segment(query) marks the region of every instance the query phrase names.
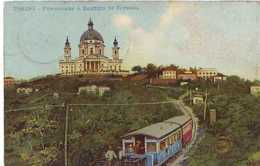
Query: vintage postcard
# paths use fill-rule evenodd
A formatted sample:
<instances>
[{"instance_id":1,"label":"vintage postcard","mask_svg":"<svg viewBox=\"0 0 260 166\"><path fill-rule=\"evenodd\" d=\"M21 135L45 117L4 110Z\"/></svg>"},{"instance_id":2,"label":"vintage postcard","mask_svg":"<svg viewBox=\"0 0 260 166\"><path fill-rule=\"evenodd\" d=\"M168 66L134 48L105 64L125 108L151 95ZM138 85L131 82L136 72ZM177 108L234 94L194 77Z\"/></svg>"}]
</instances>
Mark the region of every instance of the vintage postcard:
<instances>
[{"instance_id":1,"label":"vintage postcard","mask_svg":"<svg viewBox=\"0 0 260 166\"><path fill-rule=\"evenodd\" d=\"M6 166L247 166L260 166L260 2L216 1L212 2L192 1L162 2L152 1L148 2L136 1L121 2L79 1L7 1L4 5L4 154Z\"/></svg>"}]
</instances>

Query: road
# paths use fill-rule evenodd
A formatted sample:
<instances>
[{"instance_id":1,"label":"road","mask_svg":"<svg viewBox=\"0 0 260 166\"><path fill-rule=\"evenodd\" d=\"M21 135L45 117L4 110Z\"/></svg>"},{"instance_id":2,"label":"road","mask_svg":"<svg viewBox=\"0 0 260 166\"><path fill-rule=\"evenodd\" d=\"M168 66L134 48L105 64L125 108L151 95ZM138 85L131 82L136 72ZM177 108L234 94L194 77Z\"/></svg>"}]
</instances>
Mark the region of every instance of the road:
<instances>
[{"instance_id":1,"label":"road","mask_svg":"<svg viewBox=\"0 0 260 166\"><path fill-rule=\"evenodd\" d=\"M179 97L179 100L176 100L175 105L176 103L176 107L182 111L184 115L190 116L192 118L193 122L193 127L192 140L190 144L185 148L181 151L180 155L174 160L169 162L167 165L170 166L183 166L185 162L185 160L188 158L187 154L194 145L197 140L198 132L199 130L198 119L195 115L190 107L186 106L184 102L183 101L184 98L190 94L186 93Z\"/></svg>"}]
</instances>

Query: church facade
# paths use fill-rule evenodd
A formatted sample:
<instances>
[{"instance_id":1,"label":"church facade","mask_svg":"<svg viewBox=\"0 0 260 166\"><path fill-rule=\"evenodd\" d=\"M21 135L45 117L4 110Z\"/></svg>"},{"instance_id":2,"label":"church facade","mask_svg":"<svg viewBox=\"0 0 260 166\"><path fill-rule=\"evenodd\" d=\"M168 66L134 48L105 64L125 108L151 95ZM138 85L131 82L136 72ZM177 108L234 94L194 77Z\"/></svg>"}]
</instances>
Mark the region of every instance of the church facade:
<instances>
[{"instance_id":1,"label":"church facade","mask_svg":"<svg viewBox=\"0 0 260 166\"><path fill-rule=\"evenodd\" d=\"M80 38L79 49L79 55L76 59L72 59L71 52L71 48L68 36L65 43L64 54L63 58L59 62L59 67L61 75L71 75L94 74L104 74L123 75L127 75L128 71L122 69L122 65L123 61L119 56L119 51L120 47L118 46L118 42L116 37L113 42L112 53L112 58L105 56L104 50L105 46L104 41L102 36L99 32L94 29L94 25L91 18L88 23L88 29L82 34Z\"/></svg>"}]
</instances>

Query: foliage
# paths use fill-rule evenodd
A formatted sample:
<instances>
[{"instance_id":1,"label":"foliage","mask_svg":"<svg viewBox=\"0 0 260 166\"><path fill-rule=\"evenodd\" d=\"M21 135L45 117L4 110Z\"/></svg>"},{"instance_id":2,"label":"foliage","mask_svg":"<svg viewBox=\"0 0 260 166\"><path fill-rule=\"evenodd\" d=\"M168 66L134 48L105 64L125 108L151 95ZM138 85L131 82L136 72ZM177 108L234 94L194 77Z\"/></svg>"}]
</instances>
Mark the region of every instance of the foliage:
<instances>
[{"instance_id":1,"label":"foliage","mask_svg":"<svg viewBox=\"0 0 260 166\"><path fill-rule=\"evenodd\" d=\"M139 65L132 67L132 71L139 73L143 71L143 68Z\"/></svg>"},{"instance_id":2,"label":"foliage","mask_svg":"<svg viewBox=\"0 0 260 166\"><path fill-rule=\"evenodd\" d=\"M222 83L220 87L213 84L208 84L207 87L209 92L208 105L209 110L212 108L217 110L217 122L213 125L209 125L208 122L203 122L207 129L204 138L198 145L196 149L192 150L188 164L194 166L207 164L208 165L221 165L225 166L238 165L247 165L250 155L260 150L260 99L250 95L248 90L251 83L250 81L244 80L236 76L230 76L227 81ZM217 151L216 146L220 143L220 138L226 138L228 145L228 152L224 153ZM203 117L203 106L192 106L195 111L194 111L202 121Z\"/></svg>"},{"instance_id":3,"label":"foliage","mask_svg":"<svg viewBox=\"0 0 260 166\"><path fill-rule=\"evenodd\" d=\"M129 132L153 123L161 121L181 113L171 104L144 105L98 106L73 106L69 112L68 151L69 165L91 165L96 159L104 157L104 153L108 145L112 145L117 152L117 146L121 146L121 136ZM146 88L146 84L141 81L130 82L128 81L90 81L85 79L75 78L67 79L65 82L63 78L46 78L46 80L36 80L33 85L43 85L49 88L47 91L42 90L40 94L33 94L26 96L19 96L14 91L6 94L6 108L26 107L50 104L60 104L64 102L77 104L80 103L125 104L160 101L166 100L168 96L176 97L183 92L179 89L175 90L166 90L150 88ZM32 111L28 110L17 112L5 113L5 141L6 165L35 165L40 166L53 165L57 166L64 165L64 131L65 113L64 108L51 108L47 110L38 110ZM101 96L86 93L79 95L72 92L77 92L78 86L94 85L102 85L111 87L111 91ZM52 96L53 91L59 93L59 99L54 99ZM34 99L46 94L51 94L39 100ZM15 99L21 104L12 105Z\"/></svg>"},{"instance_id":4,"label":"foliage","mask_svg":"<svg viewBox=\"0 0 260 166\"><path fill-rule=\"evenodd\" d=\"M50 113L45 110L38 110L31 113L19 114L18 118L14 115L9 115L6 117L8 122L5 126L7 130L5 135L6 145L5 149L6 149L7 154L15 156L19 156L19 162L24 162L30 165L35 166L42 166L51 165L57 160L60 153L58 145L58 141L54 139L56 134L62 134L59 129L59 122L55 119L51 119L51 117L56 117L55 114ZM13 124L13 121L10 121L12 117L16 117ZM8 166L10 160L6 160Z\"/></svg>"}]
</instances>

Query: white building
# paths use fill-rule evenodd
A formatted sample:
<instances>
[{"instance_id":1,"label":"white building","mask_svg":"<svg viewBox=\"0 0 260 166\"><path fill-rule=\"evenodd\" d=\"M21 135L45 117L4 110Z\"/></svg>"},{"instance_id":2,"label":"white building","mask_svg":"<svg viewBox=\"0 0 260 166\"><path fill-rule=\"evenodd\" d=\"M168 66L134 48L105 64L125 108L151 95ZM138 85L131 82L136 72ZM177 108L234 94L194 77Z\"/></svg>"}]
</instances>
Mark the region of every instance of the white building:
<instances>
[{"instance_id":1,"label":"white building","mask_svg":"<svg viewBox=\"0 0 260 166\"><path fill-rule=\"evenodd\" d=\"M215 76L213 76L213 81L215 82L222 81L226 81L227 80L227 76L226 76L221 73L219 73Z\"/></svg>"},{"instance_id":2,"label":"white building","mask_svg":"<svg viewBox=\"0 0 260 166\"><path fill-rule=\"evenodd\" d=\"M78 90L78 94L85 93L83 92L90 94L98 94L99 96L103 96L105 92L112 90L109 88L111 87L101 86L99 87L95 85L89 85L91 86L87 86L79 87Z\"/></svg>"},{"instance_id":3,"label":"white building","mask_svg":"<svg viewBox=\"0 0 260 166\"><path fill-rule=\"evenodd\" d=\"M90 85L92 86L87 86L79 87L78 90L78 94L81 94L82 92L91 93L95 94L97 91L97 86L95 85Z\"/></svg>"},{"instance_id":4,"label":"white building","mask_svg":"<svg viewBox=\"0 0 260 166\"><path fill-rule=\"evenodd\" d=\"M120 47L118 46L118 42L116 38L114 39L112 51L112 59L105 56L104 50L105 46L104 41L102 35L98 31L94 30L94 25L90 18L88 25L88 29L82 34L80 38L79 49L79 55L76 59L72 59L71 52L70 41L69 43L68 37L65 43L63 59L59 61L59 65L60 71L62 75L66 75L89 74L108 74L123 75L127 75L128 71L122 69L122 65L123 61L119 56L119 51Z\"/></svg>"},{"instance_id":5,"label":"white building","mask_svg":"<svg viewBox=\"0 0 260 166\"><path fill-rule=\"evenodd\" d=\"M217 69L213 68L201 68L197 70L197 77L201 78L206 80L215 76L218 74Z\"/></svg>"},{"instance_id":6,"label":"white building","mask_svg":"<svg viewBox=\"0 0 260 166\"><path fill-rule=\"evenodd\" d=\"M204 100L202 95L195 95L193 98L193 104L198 105L203 104Z\"/></svg>"},{"instance_id":7,"label":"white building","mask_svg":"<svg viewBox=\"0 0 260 166\"><path fill-rule=\"evenodd\" d=\"M16 93L21 94L29 94L33 92L33 88L25 87L20 87L16 89Z\"/></svg>"},{"instance_id":8,"label":"white building","mask_svg":"<svg viewBox=\"0 0 260 166\"><path fill-rule=\"evenodd\" d=\"M177 68L175 67L170 67L172 66L164 68L162 70L162 74L160 75L160 79L176 79L177 77Z\"/></svg>"},{"instance_id":9,"label":"white building","mask_svg":"<svg viewBox=\"0 0 260 166\"><path fill-rule=\"evenodd\" d=\"M103 96L105 92L107 92L111 90L110 87L109 87L102 86L98 88L98 90L99 96Z\"/></svg>"},{"instance_id":10,"label":"white building","mask_svg":"<svg viewBox=\"0 0 260 166\"><path fill-rule=\"evenodd\" d=\"M255 85L250 87L250 91L251 95L258 96L260 96L260 85Z\"/></svg>"}]
</instances>

